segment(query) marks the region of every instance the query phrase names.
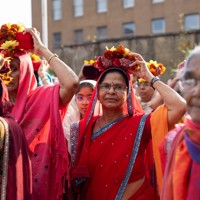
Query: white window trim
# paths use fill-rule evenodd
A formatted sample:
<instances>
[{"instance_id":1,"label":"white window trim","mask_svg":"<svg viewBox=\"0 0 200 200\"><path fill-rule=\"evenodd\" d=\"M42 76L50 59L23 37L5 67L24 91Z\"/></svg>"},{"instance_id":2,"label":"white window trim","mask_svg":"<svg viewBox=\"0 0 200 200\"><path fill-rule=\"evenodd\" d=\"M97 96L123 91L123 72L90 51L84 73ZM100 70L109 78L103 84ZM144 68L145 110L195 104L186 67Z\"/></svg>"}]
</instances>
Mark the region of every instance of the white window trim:
<instances>
[{"instance_id":1,"label":"white window trim","mask_svg":"<svg viewBox=\"0 0 200 200\"><path fill-rule=\"evenodd\" d=\"M123 8L131 8L135 6L135 0L131 0L133 2L131 3L130 4L130 0L124 0L123 1Z\"/></svg>"}]
</instances>

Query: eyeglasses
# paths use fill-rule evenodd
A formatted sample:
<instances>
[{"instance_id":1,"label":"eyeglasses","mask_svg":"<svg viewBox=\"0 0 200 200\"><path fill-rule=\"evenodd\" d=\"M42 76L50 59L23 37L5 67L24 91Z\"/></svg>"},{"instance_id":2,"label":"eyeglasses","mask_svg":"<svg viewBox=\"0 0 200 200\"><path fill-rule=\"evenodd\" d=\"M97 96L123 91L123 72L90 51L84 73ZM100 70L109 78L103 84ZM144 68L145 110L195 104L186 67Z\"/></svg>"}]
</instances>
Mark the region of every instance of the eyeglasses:
<instances>
[{"instance_id":1,"label":"eyeglasses","mask_svg":"<svg viewBox=\"0 0 200 200\"><path fill-rule=\"evenodd\" d=\"M99 89L104 90L102 91L108 92L112 87L114 91L118 93L122 93L126 91L127 89L128 88L124 85L120 84L111 85L111 84L102 83L104 84L100 84L98 85Z\"/></svg>"},{"instance_id":2,"label":"eyeglasses","mask_svg":"<svg viewBox=\"0 0 200 200\"><path fill-rule=\"evenodd\" d=\"M150 85L150 83L146 82L137 82L137 87L141 87L141 86L145 87L149 87Z\"/></svg>"},{"instance_id":3,"label":"eyeglasses","mask_svg":"<svg viewBox=\"0 0 200 200\"><path fill-rule=\"evenodd\" d=\"M81 95L77 95L76 94L75 99L77 103L90 102L91 98L91 96L84 97Z\"/></svg>"},{"instance_id":4,"label":"eyeglasses","mask_svg":"<svg viewBox=\"0 0 200 200\"><path fill-rule=\"evenodd\" d=\"M181 81L182 87L189 88L189 89L195 87L198 83L199 81L200 83L200 79L192 78L185 78L181 79Z\"/></svg>"}]
</instances>

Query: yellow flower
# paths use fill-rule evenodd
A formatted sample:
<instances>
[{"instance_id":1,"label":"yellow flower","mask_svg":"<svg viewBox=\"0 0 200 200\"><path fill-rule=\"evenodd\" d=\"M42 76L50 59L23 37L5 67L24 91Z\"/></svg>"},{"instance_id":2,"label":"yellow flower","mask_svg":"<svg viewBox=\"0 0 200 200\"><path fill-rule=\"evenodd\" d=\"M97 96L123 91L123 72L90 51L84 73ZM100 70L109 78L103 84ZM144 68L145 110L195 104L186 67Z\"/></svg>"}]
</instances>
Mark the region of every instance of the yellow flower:
<instances>
[{"instance_id":1,"label":"yellow flower","mask_svg":"<svg viewBox=\"0 0 200 200\"><path fill-rule=\"evenodd\" d=\"M10 50L15 49L15 47L19 45L19 44L20 43L15 40L10 40L12 41L7 41L3 43L0 47L0 49L5 49L3 50L9 49Z\"/></svg>"},{"instance_id":2,"label":"yellow flower","mask_svg":"<svg viewBox=\"0 0 200 200\"><path fill-rule=\"evenodd\" d=\"M87 61L89 60L84 60L84 65L92 65L96 62L93 60L91 60Z\"/></svg>"},{"instance_id":3,"label":"yellow flower","mask_svg":"<svg viewBox=\"0 0 200 200\"><path fill-rule=\"evenodd\" d=\"M41 60L40 56L37 55L32 53L30 55L31 59L33 62L37 62Z\"/></svg>"},{"instance_id":4,"label":"yellow flower","mask_svg":"<svg viewBox=\"0 0 200 200\"><path fill-rule=\"evenodd\" d=\"M137 80L141 83L145 83L148 82L144 79L140 78Z\"/></svg>"}]
</instances>

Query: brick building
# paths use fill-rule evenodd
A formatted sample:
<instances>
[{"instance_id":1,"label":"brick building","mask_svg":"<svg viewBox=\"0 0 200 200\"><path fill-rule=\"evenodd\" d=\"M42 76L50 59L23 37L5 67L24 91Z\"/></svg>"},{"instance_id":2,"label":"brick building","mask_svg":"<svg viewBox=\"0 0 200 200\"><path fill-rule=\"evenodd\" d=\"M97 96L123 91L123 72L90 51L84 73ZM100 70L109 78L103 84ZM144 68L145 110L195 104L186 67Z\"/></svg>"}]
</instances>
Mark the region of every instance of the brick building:
<instances>
[{"instance_id":1,"label":"brick building","mask_svg":"<svg viewBox=\"0 0 200 200\"><path fill-rule=\"evenodd\" d=\"M120 42L131 49L140 52L147 59L155 59L160 60L168 65L176 65L180 60L184 58L182 54L177 50L180 45L184 48L188 48L199 42L200 38L200 0L46 0L48 13L47 17L48 21L48 44L50 49L54 49L62 47L61 55L63 60L70 64L77 72L83 60L92 57L103 50L106 45L112 46ZM32 25L38 29L42 33L42 0L32 0ZM88 50L88 42L90 45L90 53ZM80 50L80 46L85 47Z\"/></svg>"}]
</instances>

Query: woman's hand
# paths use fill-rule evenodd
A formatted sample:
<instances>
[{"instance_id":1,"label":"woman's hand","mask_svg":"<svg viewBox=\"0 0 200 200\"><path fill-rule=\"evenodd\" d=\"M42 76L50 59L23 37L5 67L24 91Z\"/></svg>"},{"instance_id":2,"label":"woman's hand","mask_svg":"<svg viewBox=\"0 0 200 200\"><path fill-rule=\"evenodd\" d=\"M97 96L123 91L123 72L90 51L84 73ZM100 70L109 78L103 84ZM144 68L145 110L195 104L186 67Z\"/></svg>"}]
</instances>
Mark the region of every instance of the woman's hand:
<instances>
[{"instance_id":1,"label":"woman's hand","mask_svg":"<svg viewBox=\"0 0 200 200\"><path fill-rule=\"evenodd\" d=\"M38 32L36 28L26 28L25 32L29 32L32 36L33 40L34 45L33 43L34 49L32 51L33 53L41 55L42 54L42 50L45 49L47 49L47 47L45 47L45 46L42 42L40 37L40 33Z\"/></svg>"},{"instance_id":2,"label":"woman's hand","mask_svg":"<svg viewBox=\"0 0 200 200\"><path fill-rule=\"evenodd\" d=\"M149 70L147 66L146 62L140 54L134 53L133 52L131 53L136 59L137 60L133 62L133 63L129 65L130 69L129 70L133 75L138 77L141 78L145 79L146 81L150 82L154 76L153 75ZM139 69L136 68L140 67L139 68Z\"/></svg>"},{"instance_id":3,"label":"woman's hand","mask_svg":"<svg viewBox=\"0 0 200 200\"><path fill-rule=\"evenodd\" d=\"M45 72L49 69L50 66L46 60L42 60L41 63L41 64L38 70L38 74L40 77L41 78L45 76Z\"/></svg>"}]
</instances>

